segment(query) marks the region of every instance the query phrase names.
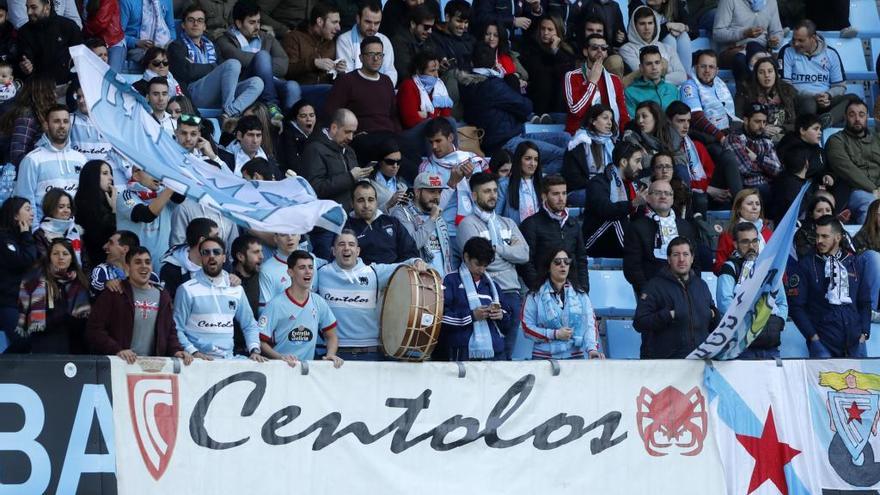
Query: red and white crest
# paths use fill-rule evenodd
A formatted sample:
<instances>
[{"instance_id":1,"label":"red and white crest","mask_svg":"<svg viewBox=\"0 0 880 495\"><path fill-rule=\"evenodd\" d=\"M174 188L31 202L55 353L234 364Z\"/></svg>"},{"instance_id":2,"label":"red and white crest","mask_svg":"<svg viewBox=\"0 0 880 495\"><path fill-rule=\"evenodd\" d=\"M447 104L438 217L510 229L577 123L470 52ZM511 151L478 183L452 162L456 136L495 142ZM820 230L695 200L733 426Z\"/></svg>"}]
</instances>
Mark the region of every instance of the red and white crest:
<instances>
[{"instance_id":1,"label":"red and white crest","mask_svg":"<svg viewBox=\"0 0 880 495\"><path fill-rule=\"evenodd\" d=\"M685 456L695 456L701 452L708 429L708 417L704 397L698 387L694 387L686 395L674 387L668 386L656 394L643 386L637 398L637 413L636 422L647 453L653 456L666 456L670 450Z\"/></svg>"},{"instance_id":2,"label":"red and white crest","mask_svg":"<svg viewBox=\"0 0 880 495\"><path fill-rule=\"evenodd\" d=\"M151 375L128 375L127 379L130 415L135 436L146 467L150 474L155 480L159 480L168 466L175 446L178 428L179 398L177 376L164 374Z\"/></svg>"}]
</instances>

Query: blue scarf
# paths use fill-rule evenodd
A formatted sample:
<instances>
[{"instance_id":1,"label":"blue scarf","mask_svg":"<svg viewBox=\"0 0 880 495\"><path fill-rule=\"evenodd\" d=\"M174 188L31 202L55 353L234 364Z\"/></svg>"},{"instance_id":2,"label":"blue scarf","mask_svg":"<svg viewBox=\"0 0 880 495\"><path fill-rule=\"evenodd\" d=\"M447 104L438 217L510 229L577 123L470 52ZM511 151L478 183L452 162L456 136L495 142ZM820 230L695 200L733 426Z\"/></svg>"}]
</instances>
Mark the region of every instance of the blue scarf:
<instances>
[{"instance_id":1,"label":"blue scarf","mask_svg":"<svg viewBox=\"0 0 880 495\"><path fill-rule=\"evenodd\" d=\"M695 145L689 137L682 138L682 140L686 153L688 161L688 165L691 181L699 181L707 177Z\"/></svg>"},{"instance_id":2,"label":"blue scarf","mask_svg":"<svg viewBox=\"0 0 880 495\"><path fill-rule=\"evenodd\" d=\"M478 321L473 319L473 331L468 344L469 352L469 358L474 359L490 359L494 357L494 351L492 342L491 329L487 320L482 320ZM469 308L473 311L482 306L483 306L477 293L476 286L470 273L465 263L462 263L459 268L459 273L467 296ZM484 273L483 277L489 285L492 293L492 299L493 303L499 303L499 297L494 283L488 273Z\"/></svg>"},{"instance_id":3,"label":"blue scarf","mask_svg":"<svg viewBox=\"0 0 880 495\"><path fill-rule=\"evenodd\" d=\"M258 53L262 48L262 42L260 36L258 35L249 40L234 26L229 28L229 32L238 42L242 51L250 53Z\"/></svg>"},{"instance_id":4,"label":"blue scarf","mask_svg":"<svg viewBox=\"0 0 880 495\"><path fill-rule=\"evenodd\" d=\"M759 12L763 10L766 6L767 0L748 0L748 2L753 12Z\"/></svg>"},{"instance_id":5,"label":"blue scarf","mask_svg":"<svg viewBox=\"0 0 880 495\"><path fill-rule=\"evenodd\" d=\"M434 76L426 75L416 75L419 81L427 92L430 93L433 91L434 87L438 80L438 78Z\"/></svg>"},{"instance_id":6,"label":"blue scarf","mask_svg":"<svg viewBox=\"0 0 880 495\"><path fill-rule=\"evenodd\" d=\"M628 201L629 199L626 192L626 188L618 173L617 167L612 164L609 168L611 177L610 191L610 201L614 203L622 201Z\"/></svg>"},{"instance_id":7,"label":"blue scarf","mask_svg":"<svg viewBox=\"0 0 880 495\"><path fill-rule=\"evenodd\" d=\"M558 340L553 340L544 345L549 345L551 354L555 355L576 349L582 349L585 341L584 337L588 329L584 325L583 317L590 308L585 305L581 294L574 290L570 283L566 283L563 288L564 296L564 303L555 296L551 281L547 280L540 288L538 294L538 319L540 326L555 329L569 326L573 331L572 338L566 341ZM591 327L588 331L594 331Z\"/></svg>"},{"instance_id":8,"label":"blue scarf","mask_svg":"<svg viewBox=\"0 0 880 495\"><path fill-rule=\"evenodd\" d=\"M181 38L187 48L188 58L197 64L216 64L217 60L214 44L207 37L203 36L200 39L204 47L204 51L199 47L195 43L190 37L182 33Z\"/></svg>"},{"instance_id":9,"label":"blue scarf","mask_svg":"<svg viewBox=\"0 0 880 495\"><path fill-rule=\"evenodd\" d=\"M494 246L502 245L503 240L500 232L501 226L495 211L485 211L478 207L474 209L473 214L485 223L490 237L489 239Z\"/></svg>"}]
</instances>

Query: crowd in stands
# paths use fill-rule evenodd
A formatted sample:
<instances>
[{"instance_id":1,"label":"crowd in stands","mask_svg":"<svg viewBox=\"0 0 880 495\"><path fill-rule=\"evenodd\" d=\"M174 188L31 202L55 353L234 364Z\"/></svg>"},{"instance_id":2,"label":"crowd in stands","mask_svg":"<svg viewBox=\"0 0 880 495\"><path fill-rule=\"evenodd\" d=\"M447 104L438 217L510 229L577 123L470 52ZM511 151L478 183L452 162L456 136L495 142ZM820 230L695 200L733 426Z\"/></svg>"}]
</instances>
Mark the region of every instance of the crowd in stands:
<instances>
[{"instance_id":1,"label":"crowd in stands","mask_svg":"<svg viewBox=\"0 0 880 495\"><path fill-rule=\"evenodd\" d=\"M742 358L778 358L782 331L790 318L806 339L811 357L865 357L872 322L880 322L880 140L868 124L873 108L848 92L844 62L821 32L854 37L847 0L577 0L448 0L441 9L436 0L225 0L173 2L169 0L0 1L0 164L0 193L0 323L7 353L112 353L132 363L141 354L206 359L299 360L384 360L378 316L392 273L401 265L440 273L445 304L433 360L505 360L524 347L526 359L603 359L596 315L589 295L607 289L589 281L590 259L618 258L637 299L632 325L641 335L641 358L684 358L716 327L805 183L808 187L784 281L768 302L773 312ZM185 153L246 180L273 181L305 177L318 198L338 202L348 215L342 232L258 232L238 226L225 213L176 192L148 172L151 164L133 163L114 148L92 120L68 48L84 44L143 95L142 104ZM711 212L730 211L725 225L713 224ZM711 37L711 48L693 49L700 35ZM718 286L709 287L700 272L715 272ZM824 143L823 129L844 127ZM852 238L843 224L863 225Z\"/></svg>"}]
</instances>

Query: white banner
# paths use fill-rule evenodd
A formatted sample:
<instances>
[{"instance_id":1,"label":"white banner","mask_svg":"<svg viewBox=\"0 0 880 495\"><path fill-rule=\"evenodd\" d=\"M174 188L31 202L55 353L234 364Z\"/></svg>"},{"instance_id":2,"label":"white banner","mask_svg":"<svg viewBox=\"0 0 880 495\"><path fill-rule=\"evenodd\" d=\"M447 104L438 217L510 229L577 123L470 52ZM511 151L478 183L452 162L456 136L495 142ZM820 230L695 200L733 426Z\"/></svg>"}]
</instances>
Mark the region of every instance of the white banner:
<instances>
[{"instance_id":1,"label":"white banner","mask_svg":"<svg viewBox=\"0 0 880 495\"><path fill-rule=\"evenodd\" d=\"M723 482L718 452L708 420L708 398L702 386L703 361L561 361L559 376L553 376L548 362L484 363L466 364L463 379L454 363L347 363L339 370L326 363L312 361L308 375L278 362L260 364L247 361L197 362L176 372L168 359L141 360L134 366L112 358L112 379L118 486L120 495L188 492L192 494L391 493L426 495L456 493L554 494L717 493Z\"/></svg>"}]
</instances>

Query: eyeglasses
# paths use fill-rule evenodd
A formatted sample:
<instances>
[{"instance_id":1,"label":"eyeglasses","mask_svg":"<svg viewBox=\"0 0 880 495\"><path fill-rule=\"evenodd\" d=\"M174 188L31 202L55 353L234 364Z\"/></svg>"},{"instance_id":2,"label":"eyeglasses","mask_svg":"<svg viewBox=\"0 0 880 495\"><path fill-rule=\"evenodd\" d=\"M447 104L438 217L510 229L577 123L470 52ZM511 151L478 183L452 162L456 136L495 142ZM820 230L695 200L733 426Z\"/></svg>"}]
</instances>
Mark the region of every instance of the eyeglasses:
<instances>
[{"instance_id":1,"label":"eyeglasses","mask_svg":"<svg viewBox=\"0 0 880 495\"><path fill-rule=\"evenodd\" d=\"M185 22L189 23L198 24L205 24L206 20L205 18L201 18L187 17L186 19L185 17Z\"/></svg>"},{"instance_id":2,"label":"eyeglasses","mask_svg":"<svg viewBox=\"0 0 880 495\"><path fill-rule=\"evenodd\" d=\"M552 263L556 266L568 266L570 265L572 260L569 258L555 258Z\"/></svg>"},{"instance_id":3,"label":"eyeglasses","mask_svg":"<svg viewBox=\"0 0 880 495\"><path fill-rule=\"evenodd\" d=\"M608 52L609 48L607 45L588 45L589 50L596 50L606 52Z\"/></svg>"},{"instance_id":4,"label":"eyeglasses","mask_svg":"<svg viewBox=\"0 0 880 495\"><path fill-rule=\"evenodd\" d=\"M169 66L169 61L167 60L154 60L150 62L150 65L156 67L165 67Z\"/></svg>"},{"instance_id":5,"label":"eyeglasses","mask_svg":"<svg viewBox=\"0 0 880 495\"><path fill-rule=\"evenodd\" d=\"M189 114L181 113L179 117L179 120L181 123L193 125L200 125L202 121L201 117Z\"/></svg>"},{"instance_id":6,"label":"eyeglasses","mask_svg":"<svg viewBox=\"0 0 880 495\"><path fill-rule=\"evenodd\" d=\"M653 191L649 193L656 196L665 197L672 197L674 192L670 191Z\"/></svg>"},{"instance_id":7,"label":"eyeglasses","mask_svg":"<svg viewBox=\"0 0 880 495\"><path fill-rule=\"evenodd\" d=\"M206 257L212 256L216 257L220 256L224 254L223 249L219 248L215 248L209 249L205 248L207 249L201 249L200 252L201 256Z\"/></svg>"},{"instance_id":8,"label":"eyeglasses","mask_svg":"<svg viewBox=\"0 0 880 495\"><path fill-rule=\"evenodd\" d=\"M400 164L401 160L399 159L383 158L383 161L386 165L395 166Z\"/></svg>"},{"instance_id":9,"label":"eyeglasses","mask_svg":"<svg viewBox=\"0 0 880 495\"><path fill-rule=\"evenodd\" d=\"M361 54L364 55L362 56L369 58L376 59L380 59L384 58L385 54L382 52L366 52Z\"/></svg>"}]
</instances>

